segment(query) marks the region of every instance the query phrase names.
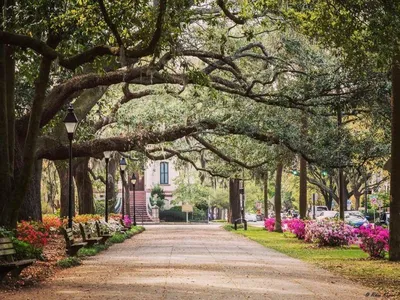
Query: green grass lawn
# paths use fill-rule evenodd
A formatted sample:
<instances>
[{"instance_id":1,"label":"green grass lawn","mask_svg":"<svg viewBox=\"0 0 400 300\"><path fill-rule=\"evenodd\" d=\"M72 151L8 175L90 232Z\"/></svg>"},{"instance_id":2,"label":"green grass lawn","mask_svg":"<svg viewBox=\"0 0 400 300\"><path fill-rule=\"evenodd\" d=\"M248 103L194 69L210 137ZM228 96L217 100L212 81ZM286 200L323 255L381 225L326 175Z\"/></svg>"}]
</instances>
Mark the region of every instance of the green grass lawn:
<instances>
[{"instance_id":1,"label":"green grass lawn","mask_svg":"<svg viewBox=\"0 0 400 300\"><path fill-rule=\"evenodd\" d=\"M242 228L237 231L233 230L232 225L225 225L225 229L244 236L259 243L264 246L278 251L292 257L296 258L318 265L318 266L361 283L377 290L394 299L400 299L400 263L389 262L388 260L373 260L369 259L367 254L362 251L358 246L354 245L348 248L319 248L312 244L306 243L295 238L293 234L269 232L262 228L258 228L250 226L246 232Z\"/></svg>"}]
</instances>

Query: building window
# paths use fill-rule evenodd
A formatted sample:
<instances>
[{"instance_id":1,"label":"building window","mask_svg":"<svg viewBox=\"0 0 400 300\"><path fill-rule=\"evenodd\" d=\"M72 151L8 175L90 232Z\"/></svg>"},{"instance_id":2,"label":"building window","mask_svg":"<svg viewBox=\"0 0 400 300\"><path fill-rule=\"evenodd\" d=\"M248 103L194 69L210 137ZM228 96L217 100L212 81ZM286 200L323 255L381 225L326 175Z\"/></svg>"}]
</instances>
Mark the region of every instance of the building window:
<instances>
[{"instance_id":1,"label":"building window","mask_svg":"<svg viewBox=\"0 0 400 300\"><path fill-rule=\"evenodd\" d=\"M161 162L160 165L160 184L169 184L169 179L168 166L168 162Z\"/></svg>"}]
</instances>

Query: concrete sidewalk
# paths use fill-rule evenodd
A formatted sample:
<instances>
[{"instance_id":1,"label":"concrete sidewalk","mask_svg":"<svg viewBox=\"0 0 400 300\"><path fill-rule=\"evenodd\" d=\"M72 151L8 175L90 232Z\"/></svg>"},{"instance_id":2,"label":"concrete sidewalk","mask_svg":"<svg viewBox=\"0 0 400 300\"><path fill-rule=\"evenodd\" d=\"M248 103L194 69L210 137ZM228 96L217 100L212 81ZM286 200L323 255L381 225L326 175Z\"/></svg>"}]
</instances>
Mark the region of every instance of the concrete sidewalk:
<instances>
[{"instance_id":1,"label":"concrete sidewalk","mask_svg":"<svg viewBox=\"0 0 400 300\"><path fill-rule=\"evenodd\" d=\"M33 289L22 291L6 299L126 299L225 299L302 299L366 299L365 294L372 291L359 285L340 278L330 273L266 248L245 238L223 230L217 225L155 225L147 227L145 232L121 244L113 246L108 250L97 256L84 261L82 266L59 272L56 278Z\"/></svg>"}]
</instances>

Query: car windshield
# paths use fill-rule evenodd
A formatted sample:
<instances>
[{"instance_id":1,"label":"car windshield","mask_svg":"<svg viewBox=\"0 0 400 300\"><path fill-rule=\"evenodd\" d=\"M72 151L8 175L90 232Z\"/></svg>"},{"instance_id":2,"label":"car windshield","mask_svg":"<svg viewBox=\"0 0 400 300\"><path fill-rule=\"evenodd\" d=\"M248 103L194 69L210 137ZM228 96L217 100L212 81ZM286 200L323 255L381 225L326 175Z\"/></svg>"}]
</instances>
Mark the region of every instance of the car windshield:
<instances>
[{"instance_id":1,"label":"car windshield","mask_svg":"<svg viewBox=\"0 0 400 300\"><path fill-rule=\"evenodd\" d=\"M325 211L324 213L323 211L323 216L335 217L333 216L335 216L337 212L335 211Z\"/></svg>"},{"instance_id":2,"label":"car windshield","mask_svg":"<svg viewBox=\"0 0 400 300\"><path fill-rule=\"evenodd\" d=\"M361 212L356 212L350 211L352 212L345 212L345 217L348 218L362 218L363 220L364 216Z\"/></svg>"},{"instance_id":3,"label":"car windshield","mask_svg":"<svg viewBox=\"0 0 400 300\"><path fill-rule=\"evenodd\" d=\"M317 207L317 211L327 211L328 210L327 207Z\"/></svg>"}]
</instances>

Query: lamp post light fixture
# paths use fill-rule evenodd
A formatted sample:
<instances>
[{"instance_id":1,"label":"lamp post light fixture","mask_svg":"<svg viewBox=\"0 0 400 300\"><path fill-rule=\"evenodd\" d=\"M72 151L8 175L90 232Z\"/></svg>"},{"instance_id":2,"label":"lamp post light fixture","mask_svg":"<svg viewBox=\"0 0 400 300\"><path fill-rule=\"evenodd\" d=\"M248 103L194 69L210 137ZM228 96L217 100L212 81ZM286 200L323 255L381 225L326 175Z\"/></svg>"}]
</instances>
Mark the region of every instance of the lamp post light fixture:
<instances>
[{"instance_id":1,"label":"lamp post light fixture","mask_svg":"<svg viewBox=\"0 0 400 300\"><path fill-rule=\"evenodd\" d=\"M120 170L121 174L122 190L122 211L121 209L122 215L122 219L124 219L125 214L124 191L124 176L125 170L127 166L126 160L123 156L120 161Z\"/></svg>"},{"instance_id":2,"label":"lamp post light fixture","mask_svg":"<svg viewBox=\"0 0 400 300\"><path fill-rule=\"evenodd\" d=\"M133 187L133 225L136 226L136 216L135 199L135 185L137 180L135 174L136 173L133 173L131 178L131 182Z\"/></svg>"},{"instance_id":3,"label":"lamp post light fixture","mask_svg":"<svg viewBox=\"0 0 400 300\"><path fill-rule=\"evenodd\" d=\"M105 222L108 222L108 185L108 168L109 162L112 152L113 151L103 151L106 164L106 172L105 194Z\"/></svg>"},{"instance_id":4,"label":"lamp post light fixture","mask_svg":"<svg viewBox=\"0 0 400 300\"><path fill-rule=\"evenodd\" d=\"M74 110L72 104L70 103L68 107L68 112L63 121L65 125L67 131L69 142L69 190L68 213L68 227L72 229L72 219L73 215L72 208L72 146L73 136L76 129L77 128L78 120L74 112Z\"/></svg>"}]
</instances>

